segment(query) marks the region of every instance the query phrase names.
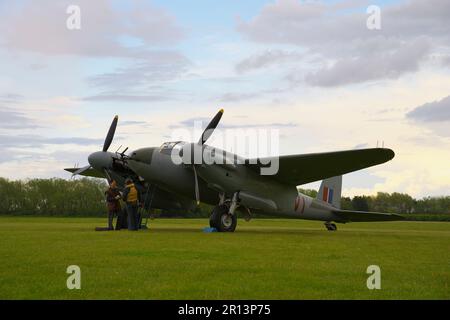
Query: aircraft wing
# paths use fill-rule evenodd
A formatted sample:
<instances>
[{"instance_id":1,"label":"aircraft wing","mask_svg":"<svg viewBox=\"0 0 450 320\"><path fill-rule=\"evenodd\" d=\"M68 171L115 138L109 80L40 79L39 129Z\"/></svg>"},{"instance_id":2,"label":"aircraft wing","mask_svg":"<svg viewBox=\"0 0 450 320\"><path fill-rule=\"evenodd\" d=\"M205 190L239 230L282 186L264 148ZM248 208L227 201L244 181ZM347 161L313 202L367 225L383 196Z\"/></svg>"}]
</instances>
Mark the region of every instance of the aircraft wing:
<instances>
[{"instance_id":1,"label":"aircraft wing","mask_svg":"<svg viewBox=\"0 0 450 320\"><path fill-rule=\"evenodd\" d=\"M106 178L106 176L102 173L98 171L93 168L90 168L79 174L79 175L100 178ZM79 169L81 168L66 168L63 170L73 173Z\"/></svg>"},{"instance_id":2,"label":"aircraft wing","mask_svg":"<svg viewBox=\"0 0 450 320\"><path fill-rule=\"evenodd\" d=\"M332 212L341 217L344 222L361 222L384 221L395 221L404 220L404 217L396 214L388 213L369 212L361 211L337 210Z\"/></svg>"},{"instance_id":3,"label":"aircraft wing","mask_svg":"<svg viewBox=\"0 0 450 320\"><path fill-rule=\"evenodd\" d=\"M391 149L383 148L372 148L368 149L361 149L333 152L293 155L279 156L279 169L277 173L271 177L283 183L294 185L296 186L344 174L362 169L387 162L393 158L395 154ZM276 157L270 157L258 159L246 160L246 166L259 171L260 168L270 166L261 164L271 160L276 161Z\"/></svg>"}]
</instances>

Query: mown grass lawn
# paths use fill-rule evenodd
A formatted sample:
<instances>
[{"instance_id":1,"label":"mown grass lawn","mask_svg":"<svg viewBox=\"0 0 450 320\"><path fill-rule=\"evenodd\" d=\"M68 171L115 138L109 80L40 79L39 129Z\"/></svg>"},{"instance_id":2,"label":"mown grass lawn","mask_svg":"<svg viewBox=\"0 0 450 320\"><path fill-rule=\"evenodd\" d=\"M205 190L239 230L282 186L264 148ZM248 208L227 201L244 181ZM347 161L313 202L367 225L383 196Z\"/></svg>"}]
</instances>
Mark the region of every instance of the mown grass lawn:
<instances>
[{"instance_id":1,"label":"mown grass lawn","mask_svg":"<svg viewBox=\"0 0 450 320\"><path fill-rule=\"evenodd\" d=\"M205 219L160 219L151 221L150 229L137 232L120 231L108 232L95 232L93 227L104 225L105 219L83 218L48 218L0 217L0 299L450 299L450 222L415 222L357 223L338 226L338 232L327 232L321 222L276 219L240 221L236 233L205 233L201 230L209 222ZM81 269L81 290L68 290L66 286L66 267L77 264ZM366 286L368 265L378 265L381 269L381 290L368 290Z\"/></svg>"}]
</instances>

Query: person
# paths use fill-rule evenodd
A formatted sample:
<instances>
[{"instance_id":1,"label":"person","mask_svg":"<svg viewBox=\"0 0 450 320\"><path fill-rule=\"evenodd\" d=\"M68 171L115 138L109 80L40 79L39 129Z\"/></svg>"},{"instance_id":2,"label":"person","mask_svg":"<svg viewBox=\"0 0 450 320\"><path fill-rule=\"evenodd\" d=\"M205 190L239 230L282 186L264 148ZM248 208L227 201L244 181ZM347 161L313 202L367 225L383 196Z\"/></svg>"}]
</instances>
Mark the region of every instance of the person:
<instances>
[{"instance_id":1,"label":"person","mask_svg":"<svg viewBox=\"0 0 450 320\"><path fill-rule=\"evenodd\" d=\"M114 230L113 223L114 216L118 216L118 215L121 210L121 206L119 201L121 197L121 195L117 187L116 181L112 180L108 189L105 193L107 202L108 212L108 229L110 230Z\"/></svg>"},{"instance_id":2,"label":"person","mask_svg":"<svg viewBox=\"0 0 450 320\"><path fill-rule=\"evenodd\" d=\"M123 200L125 201L128 215L128 230L137 231L139 228L138 213L139 193L133 182L130 178L127 178L125 182L125 188L123 192Z\"/></svg>"},{"instance_id":3,"label":"person","mask_svg":"<svg viewBox=\"0 0 450 320\"><path fill-rule=\"evenodd\" d=\"M127 229L128 224L127 221L127 211L126 206L123 206L121 210L119 211L118 216L116 222L116 226L115 230Z\"/></svg>"}]
</instances>

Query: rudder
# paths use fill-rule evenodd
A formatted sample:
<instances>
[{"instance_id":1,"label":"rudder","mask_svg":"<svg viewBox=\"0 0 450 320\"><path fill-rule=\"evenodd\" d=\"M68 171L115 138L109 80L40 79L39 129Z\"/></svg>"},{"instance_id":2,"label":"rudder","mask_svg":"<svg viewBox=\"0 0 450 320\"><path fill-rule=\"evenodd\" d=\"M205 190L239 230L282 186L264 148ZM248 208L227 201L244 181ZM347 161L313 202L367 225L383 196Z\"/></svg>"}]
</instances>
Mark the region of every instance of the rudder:
<instances>
[{"instance_id":1,"label":"rudder","mask_svg":"<svg viewBox=\"0 0 450 320\"><path fill-rule=\"evenodd\" d=\"M320 186L320 188L316 198L319 200L326 202L330 204L334 207L339 209L341 206L341 199L342 179L342 175L340 175L323 180Z\"/></svg>"}]
</instances>

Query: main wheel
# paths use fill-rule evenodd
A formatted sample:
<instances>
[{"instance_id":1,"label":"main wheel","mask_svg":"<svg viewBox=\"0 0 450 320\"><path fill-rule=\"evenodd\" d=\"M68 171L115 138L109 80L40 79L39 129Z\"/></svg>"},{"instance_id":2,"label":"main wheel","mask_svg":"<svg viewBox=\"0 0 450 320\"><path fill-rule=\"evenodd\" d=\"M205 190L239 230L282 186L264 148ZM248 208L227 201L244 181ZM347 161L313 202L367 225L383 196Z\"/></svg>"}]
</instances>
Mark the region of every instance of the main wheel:
<instances>
[{"instance_id":1,"label":"main wheel","mask_svg":"<svg viewBox=\"0 0 450 320\"><path fill-rule=\"evenodd\" d=\"M326 222L328 223L325 223L325 225L328 231L336 231L337 229L337 228L336 224L330 222Z\"/></svg>"},{"instance_id":2,"label":"main wheel","mask_svg":"<svg viewBox=\"0 0 450 320\"><path fill-rule=\"evenodd\" d=\"M210 217L210 226L216 228L220 232L234 232L237 224L237 215L232 215L228 213L228 207L225 205L219 205L214 208Z\"/></svg>"}]
</instances>

